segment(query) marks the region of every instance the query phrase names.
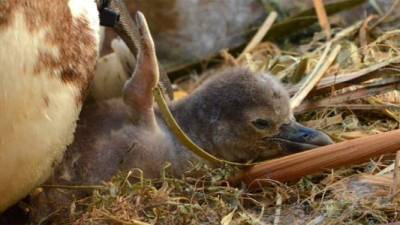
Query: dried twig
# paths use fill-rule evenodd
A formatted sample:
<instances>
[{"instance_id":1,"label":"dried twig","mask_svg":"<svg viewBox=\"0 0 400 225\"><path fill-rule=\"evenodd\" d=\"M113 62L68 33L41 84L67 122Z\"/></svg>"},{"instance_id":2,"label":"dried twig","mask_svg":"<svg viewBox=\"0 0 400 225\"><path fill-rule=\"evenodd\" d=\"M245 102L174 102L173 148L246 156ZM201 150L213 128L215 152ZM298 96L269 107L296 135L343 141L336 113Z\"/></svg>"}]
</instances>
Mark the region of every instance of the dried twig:
<instances>
[{"instance_id":1,"label":"dried twig","mask_svg":"<svg viewBox=\"0 0 400 225\"><path fill-rule=\"evenodd\" d=\"M363 55L367 55L368 50L367 45L368 47L368 36L369 28L368 26L370 21L376 18L375 14L365 19L362 26L361 26L359 34L359 38L361 49L363 53Z\"/></svg>"},{"instance_id":2,"label":"dried twig","mask_svg":"<svg viewBox=\"0 0 400 225\"><path fill-rule=\"evenodd\" d=\"M367 161L371 158L384 154L396 152L400 147L400 129L388 132L365 137L330 145L280 158L269 161L253 167L246 170L230 180L231 184L237 184L243 182L247 183L250 188L259 188L259 181L266 179L270 179L282 182L294 180L298 179L304 176L325 170Z\"/></svg>"},{"instance_id":3,"label":"dried twig","mask_svg":"<svg viewBox=\"0 0 400 225\"><path fill-rule=\"evenodd\" d=\"M278 225L280 221L282 205L282 201L283 201L281 194L278 192L277 191L276 200L276 208L275 212L273 225Z\"/></svg>"},{"instance_id":4,"label":"dried twig","mask_svg":"<svg viewBox=\"0 0 400 225\"><path fill-rule=\"evenodd\" d=\"M111 220L120 224L129 225L151 225L151 224L143 222L136 220L130 219L130 221L125 221L119 218L108 213L101 210L99 210L99 213L104 216L108 219Z\"/></svg>"},{"instance_id":5,"label":"dried twig","mask_svg":"<svg viewBox=\"0 0 400 225\"><path fill-rule=\"evenodd\" d=\"M306 112L306 111L318 109L329 107L336 108L344 108L352 110L383 110L387 109L392 110L400 110L400 106L394 105L380 105L360 104L316 104L314 105L307 106L304 108L296 109L295 114L296 115Z\"/></svg>"},{"instance_id":6,"label":"dried twig","mask_svg":"<svg viewBox=\"0 0 400 225\"><path fill-rule=\"evenodd\" d=\"M322 0L313 0L314 5L317 15L320 25L324 31L328 40L331 36L331 29L330 25L325 8L324 4Z\"/></svg>"},{"instance_id":7,"label":"dried twig","mask_svg":"<svg viewBox=\"0 0 400 225\"><path fill-rule=\"evenodd\" d=\"M62 189L79 190L86 190L103 189L107 189L107 187L106 186L96 185L41 185L42 188L49 188Z\"/></svg>"},{"instance_id":8,"label":"dried twig","mask_svg":"<svg viewBox=\"0 0 400 225\"><path fill-rule=\"evenodd\" d=\"M305 102L294 110L298 113L303 112L308 110L315 109L323 107L331 107L335 105L339 105L349 101L351 101L381 94L400 88L400 81L398 80L393 82L381 85L371 86L360 88L356 90L347 92L334 96L325 98L317 101L310 102ZM391 108L398 108L398 107L390 105L385 106ZM370 105L372 110L373 105ZM378 107L382 109L382 106Z\"/></svg>"},{"instance_id":9,"label":"dried twig","mask_svg":"<svg viewBox=\"0 0 400 225\"><path fill-rule=\"evenodd\" d=\"M336 58L342 46L338 45L337 46L330 52L330 46L329 44L318 62L315 68L310 75L304 78L302 82L298 92L291 98L291 108L293 109L299 106L304 99L313 88L315 85L325 73L330 66ZM330 53L330 54L328 56L329 51Z\"/></svg>"},{"instance_id":10,"label":"dried twig","mask_svg":"<svg viewBox=\"0 0 400 225\"><path fill-rule=\"evenodd\" d=\"M374 24L372 25L371 29L375 28L375 27L381 23L386 19L394 12L397 7L397 6L400 2L400 0L395 0L395 1L392 5L390 9Z\"/></svg>"},{"instance_id":11,"label":"dried twig","mask_svg":"<svg viewBox=\"0 0 400 225\"><path fill-rule=\"evenodd\" d=\"M279 38L283 36L288 36L304 28L313 24L317 21L314 8L309 8L311 9L306 10L291 17L281 22L274 25L266 37L267 39L272 40ZM367 0L344 0L346 1L341 1L330 3L325 4L326 13L329 15L332 15L339 12L350 9L351 8L363 4Z\"/></svg>"},{"instance_id":12,"label":"dried twig","mask_svg":"<svg viewBox=\"0 0 400 225\"><path fill-rule=\"evenodd\" d=\"M382 176L392 171L393 171L393 170L395 167L394 163L391 164L384 169L377 173L376 175Z\"/></svg>"},{"instance_id":13,"label":"dried twig","mask_svg":"<svg viewBox=\"0 0 400 225\"><path fill-rule=\"evenodd\" d=\"M397 151L395 160L394 165L393 179L392 190L391 195L393 196L397 194L399 190L400 180L399 172L400 155L400 151Z\"/></svg>"},{"instance_id":14,"label":"dried twig","mask_svg":"<svg viewBox=\"0 0 400 225\"><path fill-rule=\"evenodd\" d=\"M320 90L328 88L329 90L332 85L335 85L335 89L339 89L337 86L344 83L356 83L360 82L359 78L360 79L364 77L366 78L362 81L374 78L377 76L381 77L387 74L393 74L394 72L388 68L385 70L378 71L378 70L383 69L388 66L395 63L400 63L400 56L397 56L378 63L372 65L368 67L354 72L342 74L336 76L332 76L326 77L320 80L315 87L316 90ZM301 85L296 85L288 89L291 94L299 91L301 87ZM340 88L348 86L349 85L341 85ZM379 72L374 75L375 70Z\"/></svg>"},{"instance_id":15,"label":"dried twig","mask_svg":"<svg viewBox=\"0 0 400 225\"><path fill-rule=\"evenodd\" d=\"M336 34L335 35L330 41L322 45L312 52L311 54L313 54L320 51L325 48L329 44L334 44L347 37L348 37L354 33L362 26L363 22L364 21L358 21L358 22L342 30Z\"/></svg>"}]
</instances>

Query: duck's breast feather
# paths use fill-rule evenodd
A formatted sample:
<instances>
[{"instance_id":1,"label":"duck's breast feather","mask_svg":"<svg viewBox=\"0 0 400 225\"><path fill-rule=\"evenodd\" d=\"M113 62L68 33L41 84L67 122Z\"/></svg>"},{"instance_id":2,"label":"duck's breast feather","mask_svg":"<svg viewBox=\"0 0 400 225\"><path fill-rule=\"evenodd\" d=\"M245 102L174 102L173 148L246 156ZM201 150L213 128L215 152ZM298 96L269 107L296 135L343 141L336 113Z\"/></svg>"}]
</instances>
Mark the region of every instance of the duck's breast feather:
<instances>
[{"instance_id":1,"label":"duck's breast feather","mask_svg":"<svg viewBox=\"0 0 400 225\"><path fill-rule=\"evenodd\" d=\"M44 181L52 171L52 166L61 158L66 146L72 142L76 123L86 91L92 78L98 52L99 32L98 14L95 2L91 0L6 0L0 2L0 116L0 185L0 212L27 194L35 187Z\"/></svg>"}]
</instances>

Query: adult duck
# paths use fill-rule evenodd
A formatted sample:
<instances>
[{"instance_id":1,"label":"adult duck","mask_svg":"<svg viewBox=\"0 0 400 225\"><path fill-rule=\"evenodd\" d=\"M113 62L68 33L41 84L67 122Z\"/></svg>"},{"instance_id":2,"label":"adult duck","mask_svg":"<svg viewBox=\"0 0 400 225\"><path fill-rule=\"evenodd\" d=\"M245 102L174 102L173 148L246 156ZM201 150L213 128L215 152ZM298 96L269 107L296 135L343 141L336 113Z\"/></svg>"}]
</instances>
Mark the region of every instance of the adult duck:
<instances>
[{"instance_id":1,"label":"adult duck","mask_svg":"<svg viewBox=\"0 0 400 225\"><path fill-rule=\"evenodd\" d=\"M72 142L77 120L95 68L99 44L99 19L96 1L89 0L1 0L0 5L0 142L0 213L26 195L35 187L45 181L52 172L52 168L62 157L67 145Z\"/></svg>"}]
</instances>

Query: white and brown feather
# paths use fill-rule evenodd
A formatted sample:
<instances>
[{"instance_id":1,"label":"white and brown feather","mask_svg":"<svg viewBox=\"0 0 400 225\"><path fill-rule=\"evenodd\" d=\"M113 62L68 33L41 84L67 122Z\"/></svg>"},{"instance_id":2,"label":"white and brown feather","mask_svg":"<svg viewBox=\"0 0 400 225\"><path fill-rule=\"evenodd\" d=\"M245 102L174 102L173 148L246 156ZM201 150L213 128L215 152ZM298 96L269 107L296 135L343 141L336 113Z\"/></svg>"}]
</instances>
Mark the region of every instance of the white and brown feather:
<instances>
[{"instance_id":1,"label":"white and brown feather","mask_svg":"<svg viewBox=\"0 0 400 225\"><path fill-rule=\"evenodd\" d=\"M51 173L53 164L61 158L67 145L71 143L82 103L92 78L98 52L99 32L98 12L94 0L0 0L0 101L0 174L0 212L26 195L36 186L46 180Z\"/></svg>"}]
</instances>

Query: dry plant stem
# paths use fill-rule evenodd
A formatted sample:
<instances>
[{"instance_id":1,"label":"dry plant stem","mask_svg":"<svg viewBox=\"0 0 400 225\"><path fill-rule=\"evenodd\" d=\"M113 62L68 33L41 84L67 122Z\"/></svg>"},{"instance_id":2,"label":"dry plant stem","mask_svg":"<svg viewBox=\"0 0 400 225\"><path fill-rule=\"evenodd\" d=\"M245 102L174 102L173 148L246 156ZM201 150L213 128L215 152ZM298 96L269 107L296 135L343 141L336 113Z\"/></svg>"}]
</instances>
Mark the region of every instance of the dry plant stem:
<instances>
[{"instance_id":1,"label":"dry plant stem","mask_svg":"<svg viewBox=\"0 0 400 225\"><path fill-rule=\"evenodd\" d=\"M336 86L338 85L351 82L358 83L360 78L367 77L363 81L367 80L371 78L375 78L377 76L382 77L382 74L393 74L394 72L389 69L381 71L376 70L383 69L391 64L400 63L400 55L381 62L375 64L363 69L353 72L339 75L335 76L331 76L321 79L315 87L316 90L321 91L324 89L330 89L331 85L335 85L335 89L341 89ZM289 92L294 93L301 89L301 83L300 85L296 85L290 88L289 87ZM342 85L341 88L347 86L349 85ZM378 74L371 74L377 71Z\"/></svg>"},{"instance_id":2,"label":"dry plant stem","mask_svg":"<svg viewBox=\"0 0 400 225\"><path fill-rule=\"evenodd\" d=\"M396 8L397 6L400 2L400 0L395 0L391 7L377 22L372 25L371 29L375 28L377 26L390 16Z\"/></svg>"},{"instance_id":3,"label":"dry plant stem","mask_svg":"<svg viewBox=\"0 0 400 225\"><path fill-rule=\"evenodd\" d=\"M361 104L315 104L315 105L303 107L299 109L300 108L296 108L296 111L293 113L296 115L303 113L307 111L313 110L330 107L333 108L345 108L351 110L399 110L400 106L384 105L379 105Z\"/></svg>"},{"instance_id":4,"label":"dry plant stem","mask_svg":"<svg viewBox=\"0 0 400 225\"><path fill-rule=\"evenodd\" d=\"M397 106L399 106L399 104L387 103L378 98L374 96L367 99L367 100L370 104L379 105ZM390 108L383 109L383 113L387 116L390 117L395 120L399 123L400 123L400 119L398 115L394 112L392 112L396 110L396 109L392 107L388 107ZM395 89L398 90L398 88Z\"/></svg>"},{"instance_id":5,"label":"dry plant stem","mask_svg":"<svg viewBox=\"0 0 400 225\"><path fill-rule=\"evenodd\" d=\"M309 75L302 79L301 83L300 81L300 86L297 92L291 99L291 108L293 109L299 106L304 99L312 89L322 76L324 71L321 70L321 66L325 61L331 48L331 44L332 43L328 44L323 53L320 59L314 69Z\"/></svg>"},{"instance_id":6,"label":"dry plant stem","mask_svg":"<svg viewBox=\"0 0 400 225\"><path fill-rule=\"evenodd\" d=\"M337 90L352 86L353 85L358 85L366 81L367 81L378 78L382 78L389 79L384 77L386 77L399 74L399 73L400 72L395 69L389 67L385 67L361 76L356 78L341 82L337 82L333 81L333 82L332 86L326 86L328 87L320 88L316 87L310 94L312 96L329 92L331 92L333 87L331 87L334 86L334 90Z\"/></svg>"},{"instance_id":7,"label":"dry plant stem","mask_svg":"<svg viewBox=\"0 0 400 225\"><path fill-rule=\"evenodd\" d=\"M377 173L376 175L381 176L382 176L392 171L394 171L392 170L396 167L395 166L393 162L392 164L388 166L384 169Z\"/></svg>"},{"instance_id":8,"label":"dry plant stem","mask_svg":"<svg viewBox=\"0 0 400 225\"><path fill-rule=\"evenodd\" d=\"M359 40L361 48L363 55L367 55L368 53L368 33L370 29L369 29L368 25L371 20L377 18L375 17L377 16L373 15L371 16L370 16L364 20L363 24L360 29L359 34Z\"/></svg>"},{"instance_id":9,"label":"dry plant stem","mask_svg":"<svg viewBox=\"0 0 400 225\"><path fill-rule=\"evenodd\" d=\"M358 22L344 29L339 32L328 42L319 47L310 54L314 54L320 51L325 48L328 44L332 44L336 43L344 38L345 38L351 35L356 32L360 28L363 23L363 21L358 21Z\"/></svg>"},{"instance_id":10,"label":"dry plant stem","mask_svg":"<svg viewBox=\"0 0 400 225\"><path fill-rule=\"evenodd\" d=\"M359 99L377 95L385 93L393 90L397 90L400 86L399 81L395 81L397 82L381 85L374 87L369 87L361 88L357 90L348 92L331 97L328 97L317 101L311 102L305 102L294 110L297 113L324 107L332 107L336 105L342 104L346 102ZM390 108L396 108L396 106L384 106ZM371 109L373 108L373 105L370 105ZM378 107L378 108L382 109L382 106Z\"/></svg>"},{"instance_id":11,"label":"dry plant stem","mask_svg":"<svg viewBox=\"0 0 400 225\"><path fill-rule=\"evenodd\" d=\"M64 189L77 190L81 190L90 189L88 190L97 189L104 189L108 188L106 186L94 185L81 185L77 186L71 185L41 185L40 187L45 188L49 188Z\"/></svg>"},{"instance_id":12,"label":"dry plant stem","mask_svg":"<svg viewBox=\"0 0 400 225\"><path fill-rule=\"evenodd\" d=\"M392 196L396 195L397 192L398 194L400 182L399 166L400 160L400 151L397 151L395 160L394 165L393 182L392 190L391 194Z\"/></svg>"},{"instance_id":13,"label":"dry plant stem","mask_svg":"<svg viewBox=\"0 0 400 225\"><path fill-rule=\"evenodd\" d=\"M297 82L301 80L301 78L305 73L307 68L308 62L308 58L301 58L297 64L296 62L296 67L291 77L292 77L293 81L297 83Z\"/></svg>"},{"instance_id":14,"label":"dry plant stem","mask_svg":"<svg viewBox=\"0 0 400 225\"><path fill-rule=\"evenodd\" d=\"M131 219L131 221L124 221L115 216L111 215L108 213L101 211L99 211L99 213L111 220L120 224L129 225L151 225L151 224L135 220Z\"/></svg>"},{"instance_id":15,"label":"dry plant stem","mask_svg":"<svg viewBox=\"0 0 400 225\"><path fill-rule=\"evenodd\" d=\"M369 3L379 15L383 15L384 14L382 8L377 2L376 0L369 0Z\"/></svg>"},{"instance_id":16,"label":"dry plant stem","mask_svg":"<svg viewBox=\"0 0 400 225\"><path fill-rule=\"evenodd\" d=\"M379 63L377 63L366 68L352 73L350 73L339 75L335 77L328 77L320 81L317 86L318 89L329 87L332 85L344 82L349 82L347 81L353 80L362 76L365 75L394 63L399 63L400 61L400 56L392 58Z\"/></svg>"},{"instance_id":17,"label":"dry plant stem","mask_svg":"<svg viewBox=\"0 0 400 225\"><path fill-rule=\"evenodd\" d=\"M331 29L330 25L325 8L324 4L322 0L313 0L314 6L315 9L318 17L319 22L321 27L324 31L328 40L331 38Z\"/></svg>"},{"instance_id":18,"label":"dry plant stem","mask_svg":"<svg viewBox=\"0 0 400 225\"><path fill-rule=\"evenodd\" d=\"M277 192L276 201L276 208L275 212L274 223L272 224L277 225L278 225L280 221L281 214L282 202L283 201L282 196L278 193L280 192Z\"/></svg>"},{"instance_id":19,"label":"dry plant stem","mask_svg":"<svg viewBox=\"0 0 400 225\"><path fill-rule=\"evenodd\" d=\"M356 175L352 177L358 179L356 180L365 183L374 184L390 188L392 181L389 177L379 176L368 174L359 174L361 175Z\"/></svg>"},{"instance_id":20,"label":"dry plant stem","mask_svg":"<svg viewBox=\"0 0 400 225\"><path fill-rule=\"evenodd\" d=\"M299 60L298 62L294 63L285 69L281 71L277 74L275 76L280 80L284 79L290 72L296 70L296 69L298 66L300 62Z\"/></svg>"},{"instance_id":21,"label":"dry plant stem","mask_svg":"<svg viewBox=\"0 0 400 225\"><path fill-rule=\"evenodd\" d=\"M244 181L248 185L250 189L256 189L260 188L261 180L270 179L282 182L297 180L304 176L309 175L326 170L355 164L368 161L371 158L389 153L393 153L400 149L400 129L388 132L379 134L356 139L330 145L299 153L273 160L265 162L245 170L236 176L230 179L231 185L237 185Z\"/></svg>"},{"instance_id":22,"label":"dry plant stem","mask_svg":"<svg viewBox=\"0 0 400 225\"><path fill-rule=\"evenodd\" d=\"M247 53L252 50L262 41L264 37L267 33L276 19L277 17L277 13L274 11L272 11L259 29L258 31L243 51L238 58L239 59L240 59Z\"/></svg>"},{"instance_id":23,"label":"dry plant stem","mask_svg":"<svg viewBox=\"0 0 400 225\"><path fill-rule=\"evenodd\" d=\"M317 216L317 217L313 219L309 222L305 225L313 225L322 224L320 223L324 220L319 216Z\"/></svg>"},{"instance_id":24,"label":"dry plant stem","mask_svg":"<svg viewBox=\"0 0 400 225\"><path fill-rule=\"evenodd\" d=\"M321 58L318 62L315 68L310 75L304 78L302 82L298 92L291 98L291 108L293 109L299 106L301 103L310 92L325 73L330 66L336 58L341 48L340 44L336 46L328 56L328 54L330 50L330 45L328 45L323 54Z\"/></svg>"}]
</instances>

